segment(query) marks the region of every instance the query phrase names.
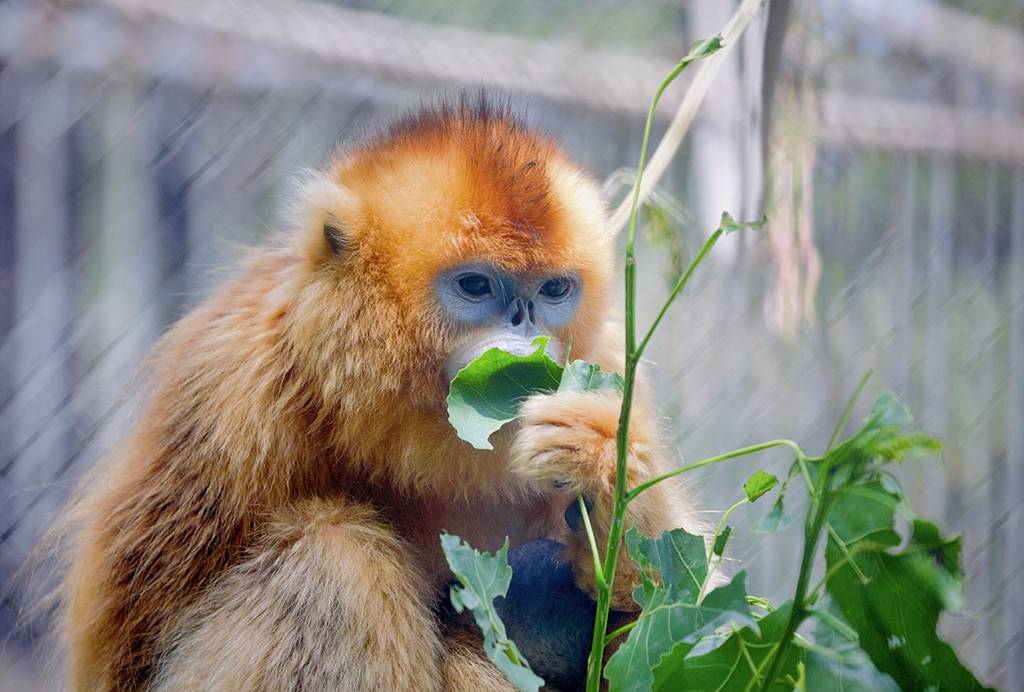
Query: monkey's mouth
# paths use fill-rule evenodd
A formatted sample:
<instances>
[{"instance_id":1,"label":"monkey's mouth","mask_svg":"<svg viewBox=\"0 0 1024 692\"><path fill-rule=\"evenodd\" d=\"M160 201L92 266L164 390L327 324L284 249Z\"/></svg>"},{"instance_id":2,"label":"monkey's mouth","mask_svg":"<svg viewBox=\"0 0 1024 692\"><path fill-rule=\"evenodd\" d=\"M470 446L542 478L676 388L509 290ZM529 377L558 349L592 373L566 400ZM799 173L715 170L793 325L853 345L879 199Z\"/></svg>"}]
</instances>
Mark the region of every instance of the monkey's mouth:
<instances>
[{"instance_id":1,"label":"monkey's mouth","mask_svg":"<svg viewBox=\"0 0 1024 692\"><path fill-rule=\"evenodd\" d=\"M533 339L525 336L499 333L489 335L477 340L469 342L452 353L446 362L444 370L444 374L446 385L452 381L460 370L487 351L493 348L497 348L519 356L523 356L533 353L537 350L537 345L533 344ZM560 344L552 337L548 342L545 351L548 356L557 362L562 360L562 350Z\"/></svg>"}]
</instances>

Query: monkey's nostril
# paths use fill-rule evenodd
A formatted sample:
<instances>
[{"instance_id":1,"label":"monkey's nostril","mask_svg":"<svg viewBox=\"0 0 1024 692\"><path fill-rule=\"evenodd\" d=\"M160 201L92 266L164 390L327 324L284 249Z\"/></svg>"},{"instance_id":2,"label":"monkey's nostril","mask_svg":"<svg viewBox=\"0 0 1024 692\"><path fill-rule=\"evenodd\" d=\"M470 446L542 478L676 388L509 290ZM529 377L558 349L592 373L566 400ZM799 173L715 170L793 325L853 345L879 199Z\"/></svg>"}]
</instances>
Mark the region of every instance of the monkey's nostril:
<instances>
[{"instance_id":1,"label":"monkey's nostril","mask_svg":"<svg viewBox=\"0 0 1024 692\"><path fill-rule=\"evenodd\" d=\"M509 309L509 319L510 323L513 327L517 327L521 325L532 317L530 310L521 298L516 298Z\"/></svg>"}]
</instances>

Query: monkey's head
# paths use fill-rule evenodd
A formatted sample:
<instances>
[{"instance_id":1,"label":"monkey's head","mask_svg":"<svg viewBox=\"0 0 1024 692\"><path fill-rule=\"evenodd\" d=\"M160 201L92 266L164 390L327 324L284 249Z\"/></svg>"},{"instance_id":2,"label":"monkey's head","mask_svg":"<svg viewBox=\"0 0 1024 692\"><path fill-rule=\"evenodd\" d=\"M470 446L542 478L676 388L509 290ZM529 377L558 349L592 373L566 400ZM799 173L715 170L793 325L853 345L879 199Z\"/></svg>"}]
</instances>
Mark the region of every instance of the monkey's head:
<instances>
[{"instance_id":1,"label":"monkey's head","mask_svg":"<svg viewBox=\"0 0 1024 692\"><path fill-rule=\"evenodd\" d=\"M608 311L609 284L613 269L613 238L604 226L604 208L598 188L553 143L522 125L503 108L463 104L420 112L357 148L339 154L326 176L316 179L305 198L303 244L306 272L296 312L304 334L296 342L315 345L309 356L338 387L362 377L369 396L383 389L399 393L420 405L442 405L451 378L463 366L492 346L523 354L535 349L531 342L539 334L550 335L549 352L557 359L571 340L573 355L585 358Z\"/></svg>"}]
</instances>

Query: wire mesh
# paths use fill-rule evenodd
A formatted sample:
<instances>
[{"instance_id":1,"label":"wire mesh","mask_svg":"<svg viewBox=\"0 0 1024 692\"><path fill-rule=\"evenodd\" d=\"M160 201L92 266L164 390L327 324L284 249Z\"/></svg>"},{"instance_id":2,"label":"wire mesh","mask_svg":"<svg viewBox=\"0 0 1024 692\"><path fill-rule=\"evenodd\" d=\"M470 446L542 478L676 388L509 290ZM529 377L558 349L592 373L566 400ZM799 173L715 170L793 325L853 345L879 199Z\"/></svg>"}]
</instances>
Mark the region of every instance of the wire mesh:
<instances>
[{"instance_id":1,"label":"wire mesh","mask_svg":"<svg viewBox=\"0 0 1024 692\"><path fill-rule=\"evenodd\" d=\"M28 604L16 572L82 473L122 435L140 403L132 381L154 339L216 285L242 245L260 241L274 230L282 190L298 169L318 164L337 142L360 137L379 122L440 93L483 85L507 94L602 180L616 200L626 190L646 101L676 55L729 12L728 2L642 2L627 16L601 4L553 14L546 2L486 10L459 3L363 3L361 8L316 2L217 3L82 0L77 2L7 2L0 7L0 584L9 584L0 603L0 688L31 689L50 652L37 623L15 626ZM942 625L981 677L1008 689L1024 687L1024 555L1024 432L1024 150L1019 137L1024 87L1018 71L993 67L990 53L1012 57L1024 49L1019 6L1011 1L982 18L973 3L907 2L901 9L939 32L959 25L986 37L990 50L956 55L895 25L882 2L794 2L773 98L761 102L772 31L766 20L753 27L645 215L641 305L653 312L680 257L691 251L723 206L752 215L764 205L772 219L768 234L736 241L710 266L652 348L667 432L677 447L690 458L780 434L822 445L850 389L867 367L875 370L874 388L894 388L948 444L941 465L911 464L903 478L919 510L965 532L966 614ZM746 540L736 558L754 572L751 587L767 594L794 579L793 537ZM717 471L697 481L708 510L730 505L747 470Z\"/></svg>"}]
</instances>

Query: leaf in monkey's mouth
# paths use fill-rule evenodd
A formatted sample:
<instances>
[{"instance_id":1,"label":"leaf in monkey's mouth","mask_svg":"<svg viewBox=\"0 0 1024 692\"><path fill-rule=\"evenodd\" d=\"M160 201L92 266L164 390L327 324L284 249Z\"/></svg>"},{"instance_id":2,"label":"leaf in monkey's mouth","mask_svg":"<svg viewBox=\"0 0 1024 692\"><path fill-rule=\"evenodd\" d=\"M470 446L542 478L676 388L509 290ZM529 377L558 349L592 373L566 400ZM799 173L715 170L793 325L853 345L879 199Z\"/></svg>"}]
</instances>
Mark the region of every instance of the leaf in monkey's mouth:
<instances>
[{"instance_id":1,"label":"leaf in monkey's mouth","mask_svg":"<svg viewBox=\"0 0 1024 692\"><path fill-rule=\"evenodd\" d=\"M490 348L458 372L451 383L447 401L449 420L459 437L478 449L491 450L490 436L506 423L515 420L524 401L531 395L559 391L622 391L622 379L617 373L605 373L596 365L578 359L564 367L552 359L546 352L549 337L541 335L533 339L534 351L521 356L498 348Z\"/></svg>"}]
</instances>

